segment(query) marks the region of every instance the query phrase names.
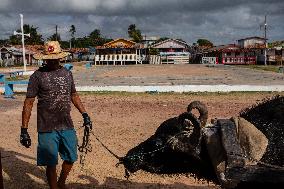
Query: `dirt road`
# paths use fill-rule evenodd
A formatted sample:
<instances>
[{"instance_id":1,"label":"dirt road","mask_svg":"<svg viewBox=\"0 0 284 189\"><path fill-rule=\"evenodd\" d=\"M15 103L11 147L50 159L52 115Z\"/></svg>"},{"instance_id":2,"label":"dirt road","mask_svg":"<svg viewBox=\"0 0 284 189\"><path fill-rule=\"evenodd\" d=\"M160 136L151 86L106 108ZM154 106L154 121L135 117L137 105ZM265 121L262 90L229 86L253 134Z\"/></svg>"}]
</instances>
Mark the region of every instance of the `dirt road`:
<instances>
[{"instance_id":1,"label":"dirt road","mask_svg":"<svg viewBox=\"0 0 284 189\"><path fill-rule=\"evenodd\" d=\"M126 155L127 151L152 135L160 124L167 119L176 116L185 111L188 104L194 100L200 100L208 106L210 118L228 118L232 116L237 115L240 110L255 103L264 98L274 95L274 93L246 93L212 94L205 93L195 94L152 94L118 93L111 93L107 94L81 94L81 97L94 123L94 130L97 136L111 149L120 156ZM0 116L1 124L0 131L1 135L0 138L4 176L4 180L6 189L22 189L31 188L36 189L47 188L44 168L36 167L36 142L37 138L36 127L36 108L34 108L31 118L29 131L32 138L32 147L29 149L22 147L19 142L19 136L21 121L21 113L24 96L19 94L15 100L0 98ZM124 170L122 166L115 167L117 160L106 151L98 142L92 139L93 151L87 156L85 168L80 172L80 165L76 163L68 181L68 185L72 188L129 188L133 189L140 188L149 188L153 189L168 188L220 188L214 184L196 180L190 175L154 175L140 170L127 181L124 177ZM76 126L80 142L81 141L82 131L79 127L82 123L82 117L73 107L72 112L73 121Z\"/></svg>"}]
</instances>

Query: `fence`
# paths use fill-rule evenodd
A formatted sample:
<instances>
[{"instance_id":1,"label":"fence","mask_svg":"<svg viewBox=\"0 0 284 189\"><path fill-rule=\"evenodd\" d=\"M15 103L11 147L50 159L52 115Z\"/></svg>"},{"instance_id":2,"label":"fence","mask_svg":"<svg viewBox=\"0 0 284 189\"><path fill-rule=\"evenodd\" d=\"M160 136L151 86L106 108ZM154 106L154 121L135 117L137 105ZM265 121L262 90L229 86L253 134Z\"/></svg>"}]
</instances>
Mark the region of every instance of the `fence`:
<instances>
[{"instance_id":1,"label":"fence","mask_svg":"<svg viewBox=\"0 0 284 189\"><path fill-rule=\"evenodd\" d=\"M100 64L107 64L107 65L111 64L115 65L118 64L125 65L126 63L135 62L137 65L138 63L142 64L142 57L141 57L136 54L110 54L108 55L95 55L94 58L95 65Z\"/></svg>"},{"instance_id":2,"label":"fence","mask_svg":"<svg viewBox=\"0 0 284 189\"><path fill-rule=\"evenodd\" d=\"M157 55L150 55L149 59L149 63L152 64L161 64L161 57Z\"/></svg>"},{"instance_id":3,"label":"fence","mask_svg":"<svg viewBox=\"0 0 284 189\"><path fill-rule=\"evenodd\" d=\"M188 64L189 62L189 56L162 56L161 59L161 63L164 64Z\"/></svg>"},{"instance_id":4,"label":"fence","mask_svg":"<svg viewBox=\"0 0 284 189\"><path fill-rule=\"evenodd\" d=\"M223 57L222 60L222 64L256 64L256 57Z\"/></svg>"},{"instance_id":5,"label":"fence","mask_svg":"<svg viewBox=\"0 0 284 189\"><path fill-rule=\"evenodd\" d=\"M202 57L202 59L201 63L204 64L218 64L218 58L216 57Z\"/></svg>"}]
</instances>

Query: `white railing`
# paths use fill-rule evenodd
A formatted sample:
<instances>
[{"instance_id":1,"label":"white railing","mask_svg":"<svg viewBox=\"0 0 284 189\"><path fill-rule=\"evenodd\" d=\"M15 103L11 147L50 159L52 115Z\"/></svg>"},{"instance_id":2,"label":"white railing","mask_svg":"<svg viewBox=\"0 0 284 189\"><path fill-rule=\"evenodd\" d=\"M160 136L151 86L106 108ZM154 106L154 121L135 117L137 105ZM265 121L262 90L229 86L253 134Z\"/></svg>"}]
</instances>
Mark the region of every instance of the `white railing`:
<instances>
[{"instance_id":1,"label":"white railing","mask_svg":"<svg viewBox=\"0 0 284 189\"><path fill-rule=\"evenodd\" d=\"M161 59L162 60L161 63L164 64L188 64L189 62L189 56L162 56Z\"/></svg>"},{"instance_id":2,"label":"white railing","mask_svg":"<svg viewBox=\"0 0 284 189\"><path fill-rule=\"evenodd\" d=\"M256 64L256 58L255 56L249 57L250 56L246 57L223 57L222 60L222 64Z\"/></svg>"},{"instance_id":3,"label":"white railing","mask_svg":"<svg viewBox=\"0 0 284 189\"><path fill-rule=\"evenodd\" d=\"M98 64L108 63L112 63L115 64L115 62L119 62L123 63L128 62L137 62L141 63L142 57L139 56L135 54L109 54L107 55L95 55L94 58L95 65Z\"/></svg>"},{"instance_id":4,"label":"white railing","mask_svg":"<svg viewBox=\"0 0 284 189\"><path fill-rule=\"evenodd\" d=\"M205 64L218 64L218 58L216 57L202 57L202 62L200 63Z\"/></svg>"},{"instance_id":5,"label":"white railing","mask_svg":"<svg viewBox=\"0 0 284 189\"><path fill-rule=\"evenodd\" d=\"M155 55L150 55L149 59L150 57L149 63L152 64L161 64L161 56Z\"/></svg>"}]
</instances>

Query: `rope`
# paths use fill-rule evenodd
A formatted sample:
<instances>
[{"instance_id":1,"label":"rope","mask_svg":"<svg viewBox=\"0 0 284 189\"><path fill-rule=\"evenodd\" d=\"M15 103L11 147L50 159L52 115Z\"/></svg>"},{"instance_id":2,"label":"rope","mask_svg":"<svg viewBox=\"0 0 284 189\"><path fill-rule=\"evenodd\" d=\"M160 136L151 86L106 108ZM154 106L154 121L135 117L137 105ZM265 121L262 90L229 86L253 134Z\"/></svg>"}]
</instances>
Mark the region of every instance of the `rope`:
<instances>
[{"instance_id":1,"label":"rope","mask_svg":"<svg viewBox=\"0 0 284 189\"><path fill-rule=\"evenodd\" d=\"M117 155L112 151L102 142L101 141L92 131L91 133L100 144L112 155L119 160L122 158Z\"/></svg>"},{"instance_id":2,"label":"rope","mask_svg":"<svg viewBox=\"0 0 284 189\"><path fill-rule=\"evenodd\" d=\"M82 153L80 157L81 157L80 162L82 164L84 163L85 155L86 157L87 153L92 151L92 147L90 141L91 143L90 136L90 132L95 138L102 146L104 148L113 156L117 159L120 160L123 158L117 155L111 150L95 135L93 131L91 131L87 128L85 128L84 131L83 141L81 147L80 145L78 150ZM139 158L145 155L149 155L157 152L162 150L167 147L167 145L173 141L177 136L188 133L189 132L183 131L173 136L169 139L166 142L163 146L159 148L152 151L141 153L137 155L135 155L129 156L132 158L138 157Z\"/></svg>"},{"instance_id":3,"label":"rope","mask_svg":"<svg viewBox=\"0 0 284 189\"><path fill-rule=\"evenodd\" d=\"M85 158L87 154L87 153L92 151L92 147L90 137L90 133L92 126L91 122L89 125L85 125L81 126L84 127L84 134L82 144L80 147L78 144L78 151L81 152L80 159L80 164L83 166L85 162Z\"/></svg>"},{"instance_id":4,"label":"rope","mask_svg":"<svg viewBox=\"0 0 284 189\"><path fill-rule=\"evenodd\" d=\"M172 140L174 140L177 136L188 133L189 132L183 131L173 136L167 140L165 144L161 147L152 151L141 153L137 155L133 155L129 157L137 157L139 158L145 155L149 155L155 153L164 149L168 146L168 144L172 142Z\"/></svg>"}]
</instances>

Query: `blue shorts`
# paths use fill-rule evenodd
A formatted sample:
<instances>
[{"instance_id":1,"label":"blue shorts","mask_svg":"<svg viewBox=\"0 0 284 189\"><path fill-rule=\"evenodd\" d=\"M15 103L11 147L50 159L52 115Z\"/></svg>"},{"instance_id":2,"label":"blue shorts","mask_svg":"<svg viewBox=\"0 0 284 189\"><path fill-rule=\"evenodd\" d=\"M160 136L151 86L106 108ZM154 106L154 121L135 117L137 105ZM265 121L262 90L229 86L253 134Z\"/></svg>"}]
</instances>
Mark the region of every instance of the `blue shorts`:
<instances>
[{"instance_id":1,"label":"blue shorts","mask_svg":"<svg viewBox=\"0 0 284 189\"><path fill-rule=\"evenodd\" d=\"M48 132L39 132L38 135L37 159L37 165L40 166L56 166L58 163L58 153L59 153L62 160L67 161L71 163L73 163L78 159L77 152L77 140L76 131L73 129L69 129L67 130L56 131Z\"/></svg>"}]
</instances>

